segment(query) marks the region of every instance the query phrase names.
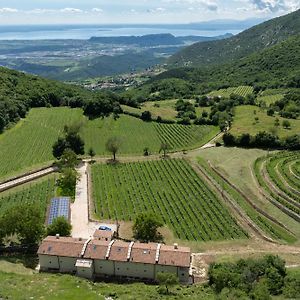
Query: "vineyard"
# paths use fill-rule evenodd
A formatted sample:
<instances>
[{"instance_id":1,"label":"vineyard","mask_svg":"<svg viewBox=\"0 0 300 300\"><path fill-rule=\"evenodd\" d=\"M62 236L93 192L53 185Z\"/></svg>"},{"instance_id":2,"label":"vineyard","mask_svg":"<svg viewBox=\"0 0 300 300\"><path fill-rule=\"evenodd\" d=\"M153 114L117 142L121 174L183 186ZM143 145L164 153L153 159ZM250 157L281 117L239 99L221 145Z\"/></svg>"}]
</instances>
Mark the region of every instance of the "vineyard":
<instances>
[{"instance_id":1,"label":"vineyard","mask_svg":"<svg viewBox=\"0 0 300 300\"><path fill-rule=\"evenodd\" d=\"M233 94L245 97L252 94L254 90L253 87L249 86L240 86L238 87L231 87L226 89L222 89L215 91L210 92L210 93L207 95L211 97L218 96L216 97L220 96L224 98L229 98L231 94Z\"/></svg>"},{"instance_id":2,"label":"vineyard","mask_svg":"<svg viewBox=\"0 0 300 300\"><path fill-rule=\"evenodd\" d=\"M20 122L13 128L0 135L0 178L9 177L20 171L24 171L31 167L53 160L52 153L52 145L63 131L64 125L79 121L82 119L82 113L80 109L57 108L48 109L46 108L32 109L26 118Z\"/></svg>"},{"instance_id":3,"label":"vineyard","mask_svg":"<svg viewBox=\"0 0 300 300\"><path fill-rule=\"evenodd\" d=\"M279 222L274 218L265 212L256 205L247 195L242 192L227 180L225 176L218 171L207 163L204 159L199 158L198 161L200 165L204 169L206 174L217 186L228 194L239 206L246 214L257 227L268 236L272 237L273 239L291 243L295 242L297 239L290 231L286 229L284 225Z\"/></svg>"},{"instance_id":4,"label":"vineyard","mask_svg":"<svg viewBox=\"0 0 300 300\"><path fill-rule=\"evenodd\" d=\"M145 147L149 148L151 153L158 153L162 142L168 142L173 151L200 147L212 138L218 133L218 128L213 126L198 126L194 125L188 126L173 124L162 124L147 122L128 116L122 115L119 119L115 120L111 117L102 119L88 120L83 114L81 109L57 108L37 108L31 110L26 118L20 121L17 125L0 136L0 181L19 173L39 166L53 160L52 151L52 146L56 140L62 133L65 125L80 122L83 124L81 134L86 143L86 152L92 146L97 155L101 155L108 154L105 148L106 140L112 136L120 137L122 144L119 153L123 155L135 154L142 155Z\"/></svg>"},{"instance_id":5,"label":"vineyard","mask_svg":"<svg viewBox=\"0 0 300 300\"><path fill-rule=\"evenodd\" d=\"M107 155L108 153L105 148L105 144L108 138L112 136L116 136L120 138L122 142L119 153L122 155L126 155L133 154L142 155L144 148L148 147L151 153L159 153L161 142L167 142L171 148L171 151L176 151L200 147L214 137L219 131L217 127L211 126L205 126L189 125L189 126L174 124L162 124L154 122L144 122L141 120L130 116L122 115L116 122L113 118L97 119L92 121L88 121L83 128L82 133L86 143L86 149L93 147L97 155Z\"/></svg>"},{"instance_id":6,"label":"vineyard","mask_svg":"<svg viewBox=\"0 0 300 300\"><path fill-rule=\"evenodd\" d=\"M113 165L101 164L92 166L92 176L93 196L96 214L99 218L104 219L132 221L140 212L152 212L163 220L173 231L178 238L182 239L200 241L246 238L247 234L239 227L227 209L217 198L185 160L172 159L165 160Z\"/></svg>"},{"instance_id":7,"label":"vineyard","mask_svg":"<svg viewBox=\"0 0 300 300\"><path fill-rule=\"evenodd\" d=\"M298 175L297 166L299 166L300 158L300 152L282 152L277 154L257 159L255 163L255 173L258 181L261 187L271 202L278 206L285 213L300 223L300 179Z\"/></svg>"},{"instance_id":8,"label":"vineyard","mask_svg":"<svg viewBox=\"0 0 300 300\"><path fill-rule=\"evenodd\" d=\"M0 198L0 217L11 207L23 203L37 203L42 210L46 213L48 201L55 196L55 178L56 177L52 176L36 183L33 183L22 188L16 188L8 192L3 193Z\"/></svg>"},{"instance_id":9,"label":"vineyard","mask_svg":"<svg viewBox=\"0 0 300 300\"><path fill-rule=\"evenodd\" d=\"M284 96L283 94L274 94L276 95L271 95L261 96L257 98L257 102L259 103L263 102L267 105L265 106L269 106L277 101L281 100L285 97Z\"/></svg>"}]
</instances>

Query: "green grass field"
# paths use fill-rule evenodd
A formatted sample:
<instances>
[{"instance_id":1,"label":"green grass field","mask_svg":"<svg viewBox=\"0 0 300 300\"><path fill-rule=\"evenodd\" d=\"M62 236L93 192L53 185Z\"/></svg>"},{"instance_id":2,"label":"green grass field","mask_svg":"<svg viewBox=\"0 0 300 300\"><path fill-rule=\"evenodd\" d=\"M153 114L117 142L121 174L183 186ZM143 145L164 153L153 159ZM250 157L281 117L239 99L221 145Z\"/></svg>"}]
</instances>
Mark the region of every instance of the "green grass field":
<instances>
[{"instance_id":1,"label":"green grass field","mask_svg":"<svg viewBox=\"0 0 300 300\"><path fill-rule=\"evenodd\" d=\"M167 296L159 294L157 285L147 285L143 283L135 283L125 284L94 282L78 278L70 275L50 274L42 274L32 273L32 270L23 268L25 274L20 274L13 272L16 268L14 263L10 268L12 272L6 272L7 264L5 264L5 269L2 268L0 259L0 299L24 300L31 299L58 300L106 300L110 299L131 300L143 300L154 299L152 300L168 299L172 300L179 299L183 299L187 297L192 300L200 299L207 300L211 300L215 299L214 293L209 287L205 287L201 285L187 286L176 286L171 288L172 294Z\"/></svg>"},{"instance_id":2,"label":"green grass field","mask_svg":"<svg viewBox=\"0 0 300 300\"><path fill-rule=\"evenodd\" d=\"M47 206L51 198L55 196L55 177L56 176L52 175L45 178L38 180L26 185L11 189L11 190L1 193L0 198L0 217L11 207L23 203L36 203L42 210L46 215Z\"/></svg>"},{"instance_id":3,"label":"green grass field","mask_svg":"<svg viewBox=\"0 0 300 300\"><path fill-rule=\"evenodd\" d=\"M208 96L212 97L216 96L220 96L226 98L230 97L231 94L234 94L245 97L248 95L252 94L254 90L253 87L249 86L240 86L238 87L231 87L226 89L222 89L215 91L210 92L208 95Z\"/></svg>"},{"instance_id":4,"label":"green grass field","mask_svg":"<svg viewBox=\"0 0 300 300\"><path fill-rule=\"evenodd\" d=\"M105 149L105 145L108 138L112 136L117 136L121 138L122 142L121 148L119 152L122 155L143 155L143 148L148 147L152 153L158 153L161 142L166 141L172 147L171 151L176 151L200 147L212 138L218 133L218 128L213 126L186 126L174 124L169 124L147 123L135 118L129 116L123 115L115 122L112 117L89 121L82 113L82 109L56 108L37 108L31 110L26 118L22 120L13 128L0 135L0 180L11 177L21 172L36 168L53 160L52 151L52 146L57 139L62 133L65 125L77 122L81 122L83 125L81 133L86 143L86 152L92 146L98 155L109 154Z\"/></svg>"},{"instance_id":5,"label":"green grass field","mask_svg":"<svg viewBox=\"0 0 300 300\"><path fill-rule=\"evenodd\" d=\"M247 106L240 106L236 107L234 119L230 132L235 135L240 135L244 133L248 133L254 135L261 131L265 131L274 133L283 138L295 134L299 134L300 130L300 120L287 119L277 116L272 117L267 115L266 111L259 108L255 106L245 105ZM287 120L291 123L291 128L287 129L283 128L282 123L283 120ZM280 125L276 127L274 124L277 117L279 119Z\"/></svg>"},{"instance_id":6,"label":"green grass field","mask_svg":"<svg viewBox=\"0 0 300 300\"><path fill-rule=\"evenodd\" d=\"M129 106L123 105L122 104L122 108L125 112L134 113L140 115L145 111L150 111L152 115L152 118L157 118L158 116L162 117L162 119L167 120L171 120L175 121L178 120L176 117L178 113L175 108L176 103L178 100L173 99L175 100L169 100L145 102L141 105L141 108L134 108ZM202 113L204 110L210 113L210 107L202 108L204 107L197 107L195 108L197 117L200 117ZM192 103L195 104L195 100L188 100Z\"/></svg>"},{"instance_id":7,"label":"green grass field","mask_svg":"<svg viewBox=\"0 0 300 300\"><path fill-rule=\"evenodd\" d=\"M193 240L197 241L235 239L248 237L245 233L237 224L226 208L199 177L185 160L173 159L165 160L144 162L140 163L130 163L114 165L101 164L92 166L93 198L97 216L102 219L133 221L140 212L152 212L163 220L173 231L179 239Z\"/></svg>"}]
</instances>

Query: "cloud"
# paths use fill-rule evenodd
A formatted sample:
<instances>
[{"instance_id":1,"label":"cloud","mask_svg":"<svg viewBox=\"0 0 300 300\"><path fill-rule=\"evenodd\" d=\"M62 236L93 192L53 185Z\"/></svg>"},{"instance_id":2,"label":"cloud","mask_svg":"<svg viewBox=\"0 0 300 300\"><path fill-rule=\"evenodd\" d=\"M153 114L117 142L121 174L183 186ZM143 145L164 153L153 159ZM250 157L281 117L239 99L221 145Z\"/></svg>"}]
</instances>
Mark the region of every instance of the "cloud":
<instances>
[{"instance_id":1,"label":"cloud","mask_svg":"<svg viewBox=\"0 0 300 300\"><path fill-rule=\"evenodd\" d=\"M257 11L262 12L276 13L282 11L292 11L300 7L300 5L299 0L249 0L249 1L254 7Z\"/></svg>"},{"instance_id":2,"label":"cloud","mask_svg":"<svg viewBox=\"0 0 300 300\"><path fill-rule=\"evenodd\" d=\"M0 8L0 13L17 13L18 11L18 10L13 8L9 8L5 7L7 8Z\"/></svg>"},{"instance_id":3,"label":"cloud","mask_svg":"<svg viewBox=\"0 0 300 300\"><path fill-rule=\"evenodd\" d=\"M174 3L186 4L191 5L199 5L203 7L209 11L217 11L218 9L218 4L215 2L211 0L163 0L163 2ZM190 8L195 8L190 6L189 5L188 9L191 10Z\"/></svg>"},{"instance_id":4,"label":"cloud","mask_svg":"<svg viewBox=\"0 0 300 300\"><path fill-rule=\"evenodd\" d=\"M166 11L166 9L162 7L156 7L158 8L148 9L147 12L150 13L162 13Z\"/></svg>"},{"instance_id":5,"label":"cloud","mask_svg":"<svg viewBox=\"0 0 300 300\"><path fill-rule=\"evenodd\" d=\"M76 8L64 8L60 10L60 12L65 13L84 13L84 11L80 9Z\"/></svg>"},{"instance_id":6,"label":"cloud","mask_svg":"<svg viewBox=\"0 0 300 300\"><path fill-rule=\"evenodd\" d=\"M90 11L97 13L103 13L103 9L99 8L94 8Z\"/></svg>"}]
</instances>

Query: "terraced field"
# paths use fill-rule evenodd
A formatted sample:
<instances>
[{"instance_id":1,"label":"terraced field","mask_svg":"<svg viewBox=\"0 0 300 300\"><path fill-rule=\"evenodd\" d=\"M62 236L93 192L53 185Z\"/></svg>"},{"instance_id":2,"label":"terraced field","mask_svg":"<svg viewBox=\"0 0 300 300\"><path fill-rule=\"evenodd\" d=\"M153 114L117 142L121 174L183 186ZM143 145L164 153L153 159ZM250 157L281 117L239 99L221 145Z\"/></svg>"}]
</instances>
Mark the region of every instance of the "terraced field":
<instances>
[{"instance_id":1,"label":"terraced field","mask_svg":"<svg viewBox=\"0 0 300 300\"><path fill-rule=\"evenodd\" d=\"M204 144L218 133L218 128L213 126L186 126L174 124L169 124L147 123L135 118L127 116L122 116L116 121L112 118L98 119L91 121L84 117L81 109L57 108L37 108L31 110L26 118L18 123L17 125L0 136L0 181L13 176L17 174L39 166L53 160L52 151L52 145L62 133L65 125L80 122L83 124L82 131L82 136L86 143L86 151L92 146L98 155L108 154L105 149L105 145L108 138L112 136L119 136L122 140L122 145L120 151L120 155L126 155L135 154L142 155L144 147L148 147L152 153L158 153L161 142L165 141L169 143L173 151L193 148L198 147Z\"/></svg>"},{"instance_id":2,"label":"terraced field","mask_svg":"<svg viewBox=\"0 0 300 300\"><path fill-rule=\"evenodd\" d=\"M51 198L55 196L55 176L50 176L47 178L31 184L28 184L22 187L15 188L7 192L2 193L0 197L0 218L11 206L15 206L22 203L37 203L42 210L46 214L47 206L48 202Z\"/></svg>"},{"instance_id":3,"label":"terraced field","mask_svg":"<svg viewBox=\"0 0 300 300\"><path fill-rule=\"evenodd\" d=\"M249 86L241 86L237 87L231 87L226 89L222 89L215 91L210 92L210 93L207 95L212 97L216 96L220 96L224 98L226 98L230 97L231 94L234 94L245 97L248 95L252 94L254 90L253 87Z\"/></svg>"},{"instance_id":4,"label":"terraced field","mask_svg":"<svg viewBox=\"0 0 300 300\"><path fill-rule=\"evenodd\" d=\"M112 165L102 164L92 166L93 199L95 204L96 213L100 219L122 220L129 221L134 219L140 212L152 212L163 220L173 231L178 238L182 239L200 241L246 238L247 234L237 225L236 220L232 217L227 209L206 185L185 160L172 159L164 160Z\"/></svg>"},{"instance_id":5,"label":"terraced field","mask_svg":"<svg viewBox=\"0 0 300 300\"><path fill-rule=\"evenodd\" d=\"M272 216L257 206L257 204L245 193L238 188L233 184L216 168L207 163L207 161L199 157L198 161L201 166L205 172L211 179L217 187L225 192L233 199L257 227L262 231L264 235L269 236L273 239L283 242L293 243L297 241L297 239L284 224L281 223Z\"/></svg>"},{"instance_id":6,"label":"terraced field","mask_svg":"<svg viewBox=\"0 0 300 300\"><path fill-rule=\"evenodd\" d=\"M284 212L300 223L300 179L297 170L294 168L300 163L300 152L282 152L280 153L260 158L255 163L255 174L262 189L272 203L276 204Z\"/></svg>"}]
</instances>

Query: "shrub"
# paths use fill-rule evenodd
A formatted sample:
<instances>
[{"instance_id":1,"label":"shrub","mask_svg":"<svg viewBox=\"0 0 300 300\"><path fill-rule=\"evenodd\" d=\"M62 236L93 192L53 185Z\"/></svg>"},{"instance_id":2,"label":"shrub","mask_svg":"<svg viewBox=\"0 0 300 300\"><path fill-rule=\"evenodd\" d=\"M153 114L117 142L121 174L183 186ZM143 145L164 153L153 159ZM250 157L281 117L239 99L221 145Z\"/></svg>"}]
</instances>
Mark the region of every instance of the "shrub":
<instances>
[{"instance_id":1,"label":"shrub","mask_svg":"<svg viewBox=\"0 0 300 300\"><path fill-rule=\"evenodd\" d=\"M148 122L152 120L151 112L149 111L144 111L141 116L141 119L144 121Z\"/></svg>"}]
</instances>

